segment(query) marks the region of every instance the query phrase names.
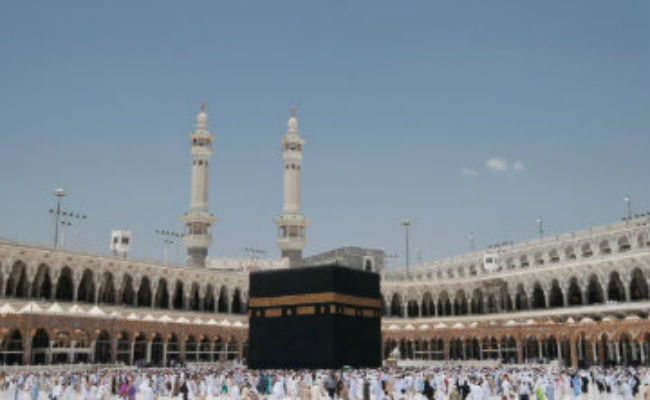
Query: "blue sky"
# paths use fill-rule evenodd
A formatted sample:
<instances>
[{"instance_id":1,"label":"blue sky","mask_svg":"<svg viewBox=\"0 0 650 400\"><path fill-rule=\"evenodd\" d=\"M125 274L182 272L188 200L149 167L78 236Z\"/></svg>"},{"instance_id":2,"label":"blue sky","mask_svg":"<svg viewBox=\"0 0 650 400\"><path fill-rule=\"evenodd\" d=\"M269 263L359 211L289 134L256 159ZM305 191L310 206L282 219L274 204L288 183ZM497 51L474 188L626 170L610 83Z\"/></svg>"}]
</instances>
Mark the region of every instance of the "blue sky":
<instances>
[{"instance_id":1,"label":"blue sky","mask_svg":"<svg viewBox=\"0 0 650 400\"><path fill-rule=\"evenodd\" d=\"M624 195L631 194L635 213L648 211L650 166L649 2L645 1L592 1L546 2L425 1L393 2L370 1L114 2L4 2L0 8L0 182L2 189L0 236L40 243L51 242L52 222L47 210L55 204L51 191L60 186L70 192L63 206L89 215L73 244L95 251L107 251L110 229L122 228L134 231L133 254L139 257L162 257L154 229L183 229L177 216L188 208L190 163L188 133L193 130L201 99L205 100L215 138L210 183L211 210L219 219L213 229L212 257L243 256L245 247L261 248L277 258L273 218L281 213L282 189L280 144L291 104L295 104L306 147L303 165L303 212L310 217L306 255L345 245L376 247L400 255L392 264L403 264L403 217L412 217L412 260L449 256L469 250L467 232L474 232L477 248L505 240L522 241L536 236L536 217L543 216L549 235L618 221L625 213Z\"/></svg>"}]
</instances>

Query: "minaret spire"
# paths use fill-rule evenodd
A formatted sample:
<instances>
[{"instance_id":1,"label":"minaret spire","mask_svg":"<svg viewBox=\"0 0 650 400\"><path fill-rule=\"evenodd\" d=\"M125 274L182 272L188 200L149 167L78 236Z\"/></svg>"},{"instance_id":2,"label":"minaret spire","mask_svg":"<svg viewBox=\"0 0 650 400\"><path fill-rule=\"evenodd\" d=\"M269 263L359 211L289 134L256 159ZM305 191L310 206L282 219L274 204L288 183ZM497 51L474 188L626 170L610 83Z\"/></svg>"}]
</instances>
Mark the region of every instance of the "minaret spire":
<instances>
[{"instance_id":1,"label":"minaret spire","mask_svg":"<svg viewBox=\"0 0 650 400\"><path fill-rule=\"evenodd\" d=\"M284 192L283 215L275 219L275 223L278 228L278 237L277 242L283 256L289 259L290 266L299 266L302 260L302 250L305 244L305 232L309 219L301 214L300 197L300 173L303 154L304 139L300 137L298 130L298 124L295 114L295 107L291 106L291 115L287 124L287 131L282 140L282 150L284 182Z\"/></svg>"},{"instance_id":2,"label":"minaret spire","mask_svg":"<svg viewBox=\"0 0 650 400\"><path fill-rule=\"evenodd\" d=\"M214 136L207 128L207 115L205 111L205 100L201 104L201 110L197 116L197 123L196 130L189 135L191 145L192 167L191 178L190 207L189 211L180 216L187 228L183 240L187 248L187 264L194 266L204 266L207 253L212 241L209 231L210 226L216 221L216 217L209 213L208 192L209 160L212 154L212 144Z\"/></svg>"}]
</instances>

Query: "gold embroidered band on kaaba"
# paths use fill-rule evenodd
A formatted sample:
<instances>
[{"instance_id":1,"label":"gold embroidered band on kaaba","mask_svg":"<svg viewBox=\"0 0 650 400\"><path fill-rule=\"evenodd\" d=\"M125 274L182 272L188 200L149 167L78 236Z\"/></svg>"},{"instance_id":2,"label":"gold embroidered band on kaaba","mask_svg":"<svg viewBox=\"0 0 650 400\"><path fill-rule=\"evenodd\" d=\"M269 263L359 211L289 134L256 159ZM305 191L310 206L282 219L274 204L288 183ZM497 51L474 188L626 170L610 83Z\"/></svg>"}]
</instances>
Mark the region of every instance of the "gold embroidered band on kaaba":
<instances>
[{"instance_id":1,"label":"gold embroidered band on kaaba","mask_svg":"<svg viewBox=\"0 0 650 400\"><path fill-rule=\"evenodd\" d=\"M381 308L381 299L361 297L348 295L332 292L324 292L322 293L316 293L293 295L288 295L272 297L254 297L249 299L249 307L267 307L288 306L319 303L333 303L361 307L366 307Z\"/></svg>"}]
</instances>

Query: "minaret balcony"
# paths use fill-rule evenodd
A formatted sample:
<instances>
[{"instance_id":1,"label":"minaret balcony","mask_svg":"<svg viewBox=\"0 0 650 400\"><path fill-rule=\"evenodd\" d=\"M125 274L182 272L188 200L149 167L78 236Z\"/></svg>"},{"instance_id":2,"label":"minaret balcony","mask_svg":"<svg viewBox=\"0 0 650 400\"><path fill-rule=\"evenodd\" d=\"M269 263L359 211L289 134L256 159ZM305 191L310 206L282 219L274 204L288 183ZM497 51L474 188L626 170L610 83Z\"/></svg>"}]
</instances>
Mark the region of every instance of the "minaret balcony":
<instances>
[{"instance_id":1,"label":"minaret balcony","mask_svg":"<svg viewBox=\"0 0 650 400\"><path fill-rule=\"evenodd\" d=\"M305 216L297 214L287 214L275 218L274 222L275 222L276 226L293 226L306 227L309 222L309 218Z\"/></svg>"},{"instance_id":2,"label":"minaret balcony","mask_svg":"<svg viewBox=\"0 0 650 400\"><path fill-rule=\"evenodd\" d=\"M206 212L200 211L190 211L180 216L180 218L185 224L196 223L203 223L209 225L213 223L217 220L217 217Z\"/></svg>"},{"instance_id":3,"label":"minaret balcony","mask_svg":"<svg viewBox=\"0 0 650 400\"><path fill-rule=\"evenodd\" d=\"M183 242L187 248L206 248L210 246L212 242L212 238L210 234L187 234L183 236Z\"/></svg>"},{"instance_id":4,"label":"minaret balcony","mask_svg":"<svg viewBox=\"0 0 650 400\"><path fill-rule=\"evenodd\" d=\"M295 237L284 237L277 239L277 244L281 250L302 250L305 245L305 238Z\"/></svg>"}]
</instances>

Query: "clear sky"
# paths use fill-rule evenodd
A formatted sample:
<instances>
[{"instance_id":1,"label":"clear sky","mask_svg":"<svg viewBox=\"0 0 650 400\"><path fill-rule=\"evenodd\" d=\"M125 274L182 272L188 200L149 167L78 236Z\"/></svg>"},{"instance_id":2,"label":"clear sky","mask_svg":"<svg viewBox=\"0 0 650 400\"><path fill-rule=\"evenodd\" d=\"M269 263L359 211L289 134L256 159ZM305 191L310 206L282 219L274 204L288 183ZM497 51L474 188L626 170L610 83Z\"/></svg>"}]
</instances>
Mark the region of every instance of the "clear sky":
<instances>
[{"instance_id":1,"label":"clear sky","mask_svg":"<svg viewBox=\"0 0 650 400\"><path fill-rule=\"evenodd\" d=\"M63 207L89 215L73 243L88 250L107 252L111 228L132 229L134 256L162 257L161 246L153 232L159 228L182 230L178 215L188 208L190 165L188 133L193 131L201 100L205 100L215 138L210 180L211 211L219 218L213 229L212 257L243 256L245 246L265 249L270 257L278 257L273 218L281 213L282 188L280 143L292 103L296 105L301 133L307 141L302 171L303 212L311 218L305 255L344 245L368 246L399 254L393 265L403 264L404 233L399 220L412 217L412 260L428 260L468 251L467 232L474 232L477 248L505 240L522 241L536 236L536 218L542 215L549 235L615 222L627 213L623 197L631 194L634 212L647 212L650 201L650 57L648 1L232 1L115 1L99 2L5 1L0 9L0 236L44 244L52 240L52 190L60 186L68 191Z\"/></svg>"}]
</instances>

